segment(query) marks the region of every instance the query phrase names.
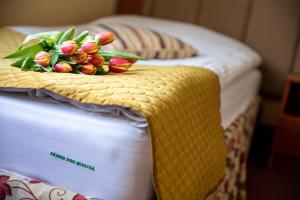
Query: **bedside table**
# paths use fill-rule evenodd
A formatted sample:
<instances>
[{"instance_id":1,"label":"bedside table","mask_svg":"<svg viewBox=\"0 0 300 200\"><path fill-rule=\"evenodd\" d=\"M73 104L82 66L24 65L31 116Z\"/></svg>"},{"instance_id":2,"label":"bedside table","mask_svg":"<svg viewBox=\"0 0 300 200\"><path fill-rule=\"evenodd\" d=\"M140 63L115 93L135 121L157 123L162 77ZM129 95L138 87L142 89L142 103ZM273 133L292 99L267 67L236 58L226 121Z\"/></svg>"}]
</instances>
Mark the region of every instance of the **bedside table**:
<instances>
[{"instance_id":1,"label":"bedside table","mask_svg":"<svg viewBox=\"0 0 300 200\"><path fill-rule=\"evenodd\" d=\"M292 74L288 76L288 77L283 98L281 105L280 116L273 143L272 152L269 161L269 168L271 168L273 159L276 154L282 154L286 155L300 158L300 74Z\"/></svg>"}]
</instances>

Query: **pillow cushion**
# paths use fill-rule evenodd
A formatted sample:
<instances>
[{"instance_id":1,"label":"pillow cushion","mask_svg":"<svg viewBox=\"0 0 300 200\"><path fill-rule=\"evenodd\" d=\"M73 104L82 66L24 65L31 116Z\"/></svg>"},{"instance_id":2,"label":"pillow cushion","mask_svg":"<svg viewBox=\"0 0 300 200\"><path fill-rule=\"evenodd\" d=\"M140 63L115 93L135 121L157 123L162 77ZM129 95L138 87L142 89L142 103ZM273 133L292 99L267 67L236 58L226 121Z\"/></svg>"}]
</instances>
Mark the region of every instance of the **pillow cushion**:
<instances>
[{"instance_id":1,"label":"pillow cushion","mask_svg":"<svg viewBox=\"0 0 300 200\"><path fill-rule=\"evenodd\" d=\"M191 57L197 55L197 50L190 45L177 38L164 33L157 32L153 30L145 28L136 27L120 24L104 24L98 23L90 27L90 33L93 34L109 31L113 32L116 36L116 40L112 43L108 45L101 47L105 50L114 50L123 51L135 54L143 57L146 59L165 59L184 58Z\"/></svg>"}]
</instances>

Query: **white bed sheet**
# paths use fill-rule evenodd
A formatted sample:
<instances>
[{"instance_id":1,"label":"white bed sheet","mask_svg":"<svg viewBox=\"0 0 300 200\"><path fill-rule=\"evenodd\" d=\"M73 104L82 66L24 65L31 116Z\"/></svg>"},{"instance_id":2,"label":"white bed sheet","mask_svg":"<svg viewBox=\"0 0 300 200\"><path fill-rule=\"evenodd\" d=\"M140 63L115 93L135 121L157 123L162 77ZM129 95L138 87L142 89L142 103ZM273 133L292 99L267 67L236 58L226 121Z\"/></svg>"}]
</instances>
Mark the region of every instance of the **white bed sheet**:
<instances>
[{"instance_id":1,"label":"white bed sheet","mask_svg":"<svg viewBox=\"0 0 300 200\"><path fill-rule=\"evenodd\" d=\"M55 185L66 187L88 196L112 200L137 200L148 199L152 192L152 168L150 140L146 128L139 128L131 125L126 117L114 117L82 110L68 104L59 104L31 99L28 95L18 94L7 94L2 92L0 98L0 170L8 171L30 177L45 180ZM50 156L51 151L94 167L93 171Z\"/></svg>"},{"instance_id":2,"label":"white bed sheet","mask_svg":"<svg viewBox=\"0 0 300 200\"><path fill-rule=\"evenodd\" d=\"M225 88L221 90L221 119L223 128L228 128L235 119L241 114L245 112L248 107L257 97L259 90L262 77L261 72L257 70L252 70L247 72L243 75L238 77L234 80Z\"/></svg>"},{"instance_id":3,"label":"white bed sheet","mask_svg":"<svg viewBox=\"0 0 300 200\"><path fill-rule=\"evenodd\" d=\"M50 99L43 99L31 98L23 93L8 93L0 92L0 170L8 171L34 178L44 179L55 185L66 187L83 194L104 199L117 200L136 200L149 199L152 192L152 167L150 138L147 133L147 127L136 127L128 117L120 116L116 117L109 114L90 112L67 103L58 103ZM227 127L234 116L244 112L256 95L261 77L259 71L253 70L238 79L221 92L223 124ZM55 152L95 167L95 171L89 170L52 157L49 152Z\"/></svg>"}]
</instances>

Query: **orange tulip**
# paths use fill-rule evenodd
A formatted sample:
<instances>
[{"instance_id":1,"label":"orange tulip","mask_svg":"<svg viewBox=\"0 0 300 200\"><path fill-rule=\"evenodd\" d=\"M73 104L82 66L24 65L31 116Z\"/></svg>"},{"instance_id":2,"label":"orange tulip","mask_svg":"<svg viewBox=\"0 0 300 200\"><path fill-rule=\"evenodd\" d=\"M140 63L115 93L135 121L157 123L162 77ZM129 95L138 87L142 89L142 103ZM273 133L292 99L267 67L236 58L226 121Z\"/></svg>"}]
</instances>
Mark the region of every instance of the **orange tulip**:
<instances>
[{"instance_id":1,"label":"orange tulip","mask_svg":"<svg viewBox=\"0 0 300 200\"><path fill-rule=\"evenodd\" d=\"M60 73L68 73L72 71L72 69L71 65L65 62L61 62L57 63L54 67L54 71Z\"/></svg>"},{"instance_id":2,"label":"orange tulip","mask_svg":"<svg viewBox=\"0 0 300 200\"><path fill-rule=\"evenodd\" d=\"M76 62L78 64L83 64L87 61L88 55L88 54L81 49L78 49L72 57L72 60Z\"/></svg>"},{"instance_id":3,"label":"orange tulip","mask_svg":"<svg viewBox=\"0 0 300 200\"><path fill-rule=\"evenodd\" d=\"M139 60L133 59L128 59L129 62L133 64L137 62Z\"/></svg>"},{"instance_id":4,"label":"orange tulip","mask_svg":"<svg viewBox=\"0 0 300 200\"><path fill-rule=\"evenodd\" d=\"M99 46L97 46L96 42L87 42L83 44L82 43L81 49L88 54L94 54L98 52L99 48Z\"/></svg>"},{"instance_id":5,"label":"orange tulip","mask_svg":"<svg viewBox=\"0 0 300 200\"><path fill-rule=\"evenodd\" d=\"M128 70L131 66L133 64L126 59L122 58L111 58L109 62L109 66L108 66L110 71L116 73L122 73L128 71Z\"/></svg>"},{"instance_id":6,"label":"orange tulip","mask_svg":"<svg viewBox=\"0 0 300 200\"><path fill-rule=\"evenodd\" d=\"M96 67L94 65L90 64L86 64L84 65L79 69L80 71L81 72L88 75L92 75L96 73Z\"/></svg>"},{"instance_id":7,"label":"orange tulip","mask_svg":"<svg viewBox=\"0 0 300 200\"><path fill-rule=\"evenodd\" d=\"M72 40L68 40L68 41L63 42L61 46L61 50L64 55L70 55L74 54L77 50L78 49L78 45L77 45L76 41Z\"/></svg>"},{"instance_id":8,"label":"orange tulip","mask_svg":"<svg viewBox=\"0 0 300 200\"><path fill-rule=\"evenodd\" d=\"M105 45L106 45L114 41L115 40L115 36L114 33L110 32L106 32L98 34L95 37L96 40L98 44Z\"/></svg>"},{"instance_id":9,"label":"orange tulip","mask_svg":"<svg viewBox=\"0 0 300 200\"><path fill-rule=\"evenodd\" d=\"M51 58L50 54L44 51L40 51L40 52L36 54L35 59L34 61L39 65L44 66L44 67L49 65L50 59Z\"/></svg>"}]
</instances>

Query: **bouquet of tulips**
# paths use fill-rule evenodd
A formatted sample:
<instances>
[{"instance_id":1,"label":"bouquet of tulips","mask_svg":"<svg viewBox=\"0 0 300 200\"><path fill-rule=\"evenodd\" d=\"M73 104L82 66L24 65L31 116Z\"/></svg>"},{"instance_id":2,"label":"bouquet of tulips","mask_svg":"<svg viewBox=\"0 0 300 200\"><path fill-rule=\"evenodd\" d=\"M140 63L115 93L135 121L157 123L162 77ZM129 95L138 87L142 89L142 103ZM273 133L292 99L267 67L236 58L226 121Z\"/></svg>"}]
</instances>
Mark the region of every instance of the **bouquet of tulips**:
<instances>
[{"instance_id":1,"label":"bouquet of tulips","mask_svg":"<svg viewBox=\"0 0 300 200\"><path fill-rule=\"evenodd\" d=\"M91 36L88 31L83 31L74 38L75 28L64 31L55 31L39 33L32 35L28 35L20 45L17 51L5 57L8 59L18 59L12 66L21 68L21 70L27 71L48 72L71 73L77 73L91 75L95 74L100 75L110 73L120 73L125 72L138 60L144 59L141 57L127 53L118 51L101 51L101 46L106 45L114 41L115 35L111 32L106 32ZM33 40L39 41L25 48L24 45Z\"/></svg>"}]
</instances>

